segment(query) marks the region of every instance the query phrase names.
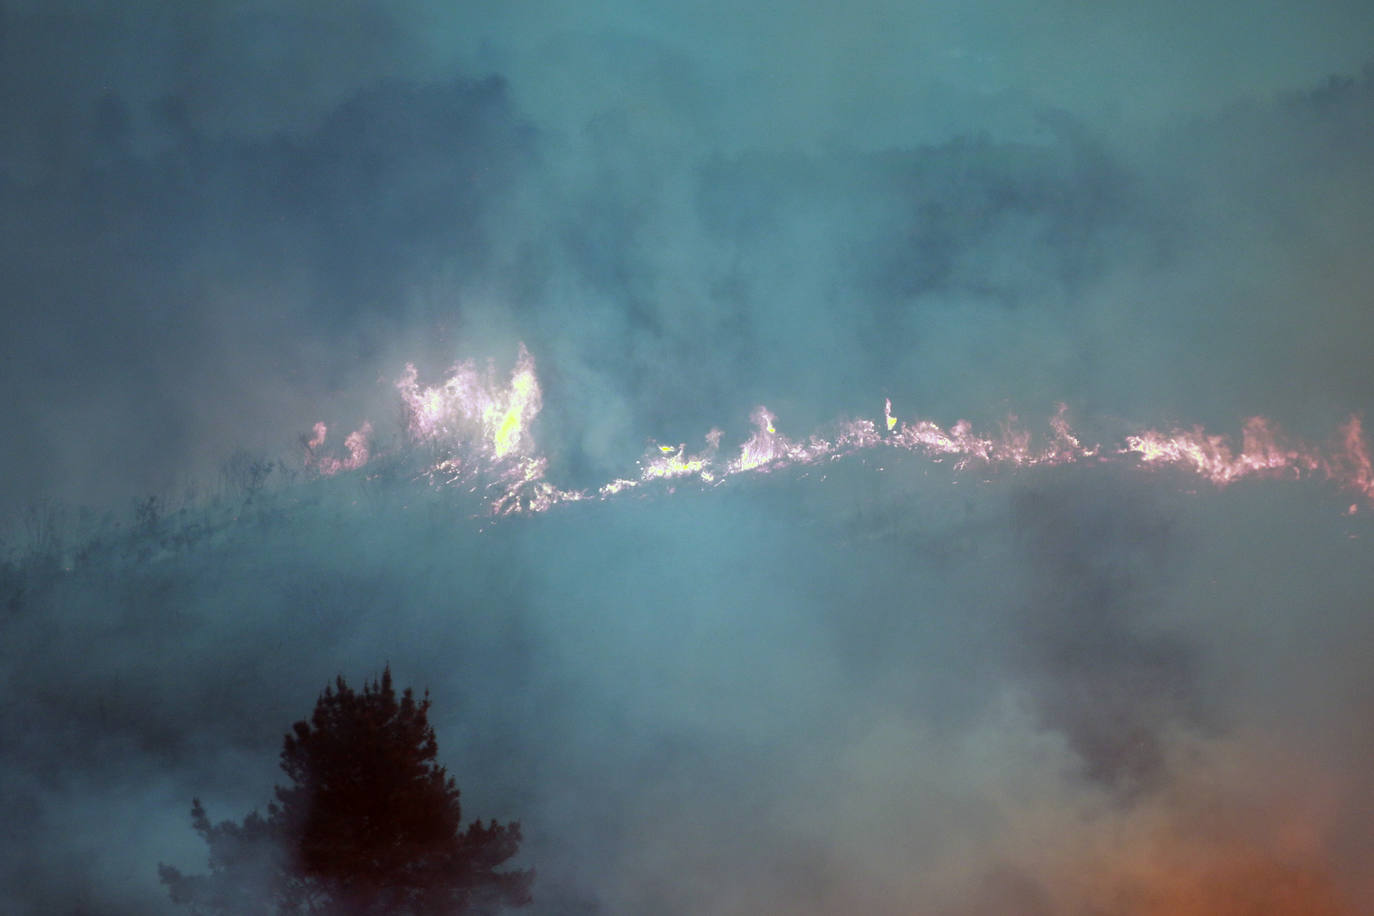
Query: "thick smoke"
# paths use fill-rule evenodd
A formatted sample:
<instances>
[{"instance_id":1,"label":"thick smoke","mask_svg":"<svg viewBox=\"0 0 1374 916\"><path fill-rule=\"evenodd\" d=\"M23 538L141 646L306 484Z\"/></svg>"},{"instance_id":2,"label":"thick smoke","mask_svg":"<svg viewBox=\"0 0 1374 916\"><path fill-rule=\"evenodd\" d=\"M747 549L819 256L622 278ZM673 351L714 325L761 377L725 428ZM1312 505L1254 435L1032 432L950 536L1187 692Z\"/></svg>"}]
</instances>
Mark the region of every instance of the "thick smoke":
<instances>
[{"instance_id":1,"label":"thick smoke","mask_svg":"<svg viewBox=\"0 0 1374 916\"><path fill-rule=\"evenodd\" d=\"M204 868L187 813L195 795L218 821L268 802L281 735L338 673L357 683L389 663L399 683L431 688L441 756L461 785L466 816L523 822L539 913L1348 914L1374 909L1370 848L1369 510L1363 499L1316 481L1254 480L1218 492L1188 476L1111 462L1016 472L879 452L702 487L685 483L492 523L475 496L414 481L395 383L410 362L426 380L469 358L505 374L523 342L538 367L544 406L533 434L555 484L586 489L630 473L650 443L739 445L759 404L796 440L837 417L953 420L1038 426L1063 402L1086 443L1174 423L1233 434L1254 413L1317 441L1372 403L1367 241L1374 232L1374 76L1364 67L1367 4L1080 8L1001 1L975 8L728 6L348 3L323 15L313 3L9 3L0 8L0 268L6 304L1 349L0 669L5 675L0 887L13 912L171 913L156 863ZM326 479L302 464L301 442L321 422L333 447L369 421L371 463Z\"/></svg>"}]
</instances>

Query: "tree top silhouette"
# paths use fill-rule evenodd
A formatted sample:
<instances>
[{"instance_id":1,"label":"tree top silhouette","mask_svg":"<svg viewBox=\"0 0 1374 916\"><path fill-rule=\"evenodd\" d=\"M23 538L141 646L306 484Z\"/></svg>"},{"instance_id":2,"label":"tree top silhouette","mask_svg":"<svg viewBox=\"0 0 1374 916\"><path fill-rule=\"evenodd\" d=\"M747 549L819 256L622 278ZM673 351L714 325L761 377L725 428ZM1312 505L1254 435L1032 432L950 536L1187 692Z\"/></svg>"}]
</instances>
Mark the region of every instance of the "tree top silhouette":
<instances>
[{"instance_id":1,"label":"tree top silhouette","mask_svg":"<svg viewBox=\"0 0 1374 916\"><path fill-rule=\"evenodd\" d=\"M175 903L187 904L195 914L271 913L352 916L421 916L491 912L530 903L534 870L497 871L518 850L521 840L520 823L474 822L463 828L459 788L437 760L437 741L428 719L429 693L417 701L409 687L397 698L388 666L380 678L355 693L340 676L319 698L309 721L298 721L284 739L280 763L292 785L277 788L266 818L251 812L241 824L229 821L212 826L198 798L192 808L192 825L209 846L210 875L190 877L167 865L158 867Z\"/></svg>"}]
</instances>

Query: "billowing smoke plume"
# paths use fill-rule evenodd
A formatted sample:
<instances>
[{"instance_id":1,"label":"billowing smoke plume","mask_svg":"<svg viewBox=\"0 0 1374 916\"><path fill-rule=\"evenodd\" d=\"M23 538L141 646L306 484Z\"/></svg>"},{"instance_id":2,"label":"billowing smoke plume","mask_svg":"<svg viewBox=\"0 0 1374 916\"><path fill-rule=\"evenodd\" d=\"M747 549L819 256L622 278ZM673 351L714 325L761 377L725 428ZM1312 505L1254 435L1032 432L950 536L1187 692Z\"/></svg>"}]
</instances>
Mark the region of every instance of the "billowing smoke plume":
<instances>
[{"instance_id":1,"label":"billowing smoke plume","mask_svg":"<svg viewBox=\"0 0 1374 916\"><path fill-rule=\"evenodd\" d=\"M430 687L440 750L472 817L522 821L539 913L1348 914L1371 911L1370 630L1369 238L1374 237L1374 78L1366 67L1368 3L1146 6L1109 11L1011 1L938 10L871 1L830 12L784 5L346 3L120 4L11 0L0 7L0 386L0 548L0 668L5 674L0 886L14 913L173 913L155 866L205 867L187 812L197 796L217 821L270 801L281 735L337 674Z\"/></svg>"}]
</instances>

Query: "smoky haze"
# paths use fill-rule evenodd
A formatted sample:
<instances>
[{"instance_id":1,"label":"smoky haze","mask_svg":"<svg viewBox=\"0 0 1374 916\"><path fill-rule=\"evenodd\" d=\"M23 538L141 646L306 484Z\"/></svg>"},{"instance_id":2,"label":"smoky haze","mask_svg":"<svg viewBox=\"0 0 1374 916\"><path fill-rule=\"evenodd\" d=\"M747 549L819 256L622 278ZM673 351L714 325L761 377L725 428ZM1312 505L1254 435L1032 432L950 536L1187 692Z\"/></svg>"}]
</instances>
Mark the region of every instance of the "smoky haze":
<instances>
[{"instance_id":1,"label":"smoky haze","mask_svg":"<svg viewBox=\"0 0 1374 916\"><path fill-rule=\"evenodd\" d=\"M1374 403L1367 248L1374 235L1372 13L1366 3L1154 4L1100 9L1067 3L789 5L529 4L26 2L0 5L0 430L3 757L0 889L14 913L171 913L156 863L202 871L205 853L187 818L194 795L218 822L268 802L281 735L338 673L356 683L390 665L399 684L431 689L440 756L462 787L465 816L522 821L538 913L1349 914L1373 910L1369 703L1369 501L1322 481L1252 480L1217 491L1184 474L1110 463L1011 472L879 454L490 522L470 497L408 479L397 382L410 362L427 382L469 358L507 374L522 342L537 364L544 406L532 433L556 485L596 490L658 443L700 445L713 427L736 450L759 403L797 440L838 418L922 417L992 429L1012 415L1039 435L1061 402L1086 441L1112 442L1140 427L1202 426L1232 436L1255 414L1316 442ZM337 456L348 432L371 423L377 473L314 477L302 463L301 437L320 421ZM243 469L270 460L274 469L255 493Z\"/></svg>"}]
</instances>

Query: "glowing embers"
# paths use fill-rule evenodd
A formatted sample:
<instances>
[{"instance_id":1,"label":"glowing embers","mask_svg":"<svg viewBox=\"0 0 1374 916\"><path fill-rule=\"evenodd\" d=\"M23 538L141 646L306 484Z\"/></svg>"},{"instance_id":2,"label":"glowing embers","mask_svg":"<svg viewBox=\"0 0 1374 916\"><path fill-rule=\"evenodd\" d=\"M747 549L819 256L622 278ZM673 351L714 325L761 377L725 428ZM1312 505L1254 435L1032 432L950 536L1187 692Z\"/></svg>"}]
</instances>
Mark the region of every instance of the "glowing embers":
<instances>
[{"instance_id":1,"label":"glowing embers","mask_svg":"<svg viewBox=\"0 0 1374 916\"><path fill-rule=\"evenodd\" d=\"M579 491L560 490L546 479L547 459L521 457L507 465L496 481L488 486L495 494L490 504L491 514L500 516L518 513L533 513L542 512L561 502L584 499L586 495Z\"/></svg>"},{"instance_id":2,"label":"glowing embers","mask_svg":"<svg viewBox=\"0 0 1374 916\"><path fill-rule=\"evenodd\" d=\"M713 428L706 436L707 448L703 453L691 457L685 454L685 444L680 444L675 448L671 446L659 446L657 450L659 454L654 458L652 450L647 458L641 462L642 467L641 480L648 481L658 479L672 479L686 476L699 475L704 482L713 482L718 475L712 470L723 432Z\"/></svg>"}]
</instances>

